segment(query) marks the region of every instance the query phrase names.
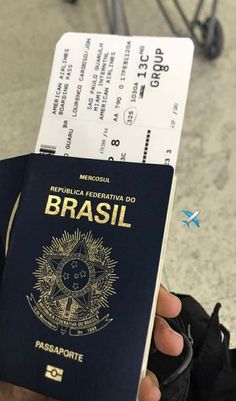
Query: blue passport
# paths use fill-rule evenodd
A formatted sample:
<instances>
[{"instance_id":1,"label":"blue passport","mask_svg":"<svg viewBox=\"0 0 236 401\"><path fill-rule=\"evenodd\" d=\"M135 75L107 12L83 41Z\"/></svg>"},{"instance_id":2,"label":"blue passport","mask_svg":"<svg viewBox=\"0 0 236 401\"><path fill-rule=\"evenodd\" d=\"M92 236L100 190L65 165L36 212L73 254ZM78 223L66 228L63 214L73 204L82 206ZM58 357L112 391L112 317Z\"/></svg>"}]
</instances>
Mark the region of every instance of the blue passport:
<instances>
[{"instance_id":1,"label":"blue passport","mask_svg":"<svg viewBox=\"0 0 236 401\"><path fill-rule=\"evenodd\" d=\"M136 401L140 380L145 372L150 344L160 272L160 260L174 170L169 166L106 161L39 155L30 155L28 161L19 204L11 234L0 290L0 379L64 401L121 401Z\"/></svg>"},{"instance_id":2,"label":"blue passport","mask_svg":"<svg viewBox=\"0 0 236 401\"><path fill-rule=\"evenodd\" d=\"M13 223L14 212L14 208L16 204L23 182L27 164L28 160L28 156L26 155L0 161L0 281L4 265L6 245L9 239L10 231L11 227L11 223Z\"/></svg>"}]
</instances>

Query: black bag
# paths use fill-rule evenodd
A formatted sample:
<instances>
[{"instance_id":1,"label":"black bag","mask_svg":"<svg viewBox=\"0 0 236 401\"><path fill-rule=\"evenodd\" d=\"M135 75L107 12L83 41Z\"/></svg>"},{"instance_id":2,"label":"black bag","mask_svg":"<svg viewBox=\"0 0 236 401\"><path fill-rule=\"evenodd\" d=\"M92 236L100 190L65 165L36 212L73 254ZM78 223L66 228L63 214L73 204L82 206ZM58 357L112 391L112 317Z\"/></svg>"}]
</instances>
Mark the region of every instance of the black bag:
<instances>
[{"instance_id":1,"label":"black bag","mask_svg":"<svg viewBox=\"0 0 236 401\"><path fill-rule=\"evenodd\" d=\"M184 349L182 354L178 357L172 357L164 355L157 350L149 355L148 368L156 374L159 380L162 393L162 401L236 401L236 349L229 351L229 343L230 335L228 330L224 326L219 323L219 311L221 304L217 303L210 317L198 302L190 296L177 294L182 302L182 310L180 316L175 319L168 319L169 324L184 336Z\"/></svg>"}]
</instances>

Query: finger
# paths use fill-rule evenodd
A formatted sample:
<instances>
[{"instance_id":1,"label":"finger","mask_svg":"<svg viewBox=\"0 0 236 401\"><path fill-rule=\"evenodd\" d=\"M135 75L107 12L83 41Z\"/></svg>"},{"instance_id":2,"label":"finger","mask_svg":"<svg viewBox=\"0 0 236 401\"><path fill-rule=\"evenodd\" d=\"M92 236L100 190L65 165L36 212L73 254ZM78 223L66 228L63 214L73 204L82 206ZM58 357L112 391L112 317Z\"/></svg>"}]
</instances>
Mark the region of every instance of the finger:
<instances>
[{"instance_id":1,"label":"finger","mask_svg":"<svg viewBox=\"0 0 236 401\"><path fill-rule=\"evenodd\" d=\"M169 325L164 319L160 317L156 317L156 319L154 329L154 341L156 346L159 351L168 355L175 356L177 356L181 354L184 345L183 338L180 334L173 330Z\"/></svg>"},{"instance_id":2,"label":"finger","mask_svg":"<svg viewBox=\"0 0 236 401\"><path fill-rule=\"evenodd\" d=\"M148 371L146 377L141 381L139 393L139 401L159 401L161 397L161 394L159 389L159 385L158 381L156 377L152 372Z\"/></svg>"},{"instance_id":3,"label":"finger","mask_svg":"<svg viewBox=\"0 0 236 401\"><path fill-rule=\"evenodd\" d=\"M179 298L173 294L172 294L166 290L163 286L161 286L159 292L157 304L157 314L162 316L164 317L168 317L170 318L175 317L180 313L182 304Z\"/></svg>"}]
</instances>

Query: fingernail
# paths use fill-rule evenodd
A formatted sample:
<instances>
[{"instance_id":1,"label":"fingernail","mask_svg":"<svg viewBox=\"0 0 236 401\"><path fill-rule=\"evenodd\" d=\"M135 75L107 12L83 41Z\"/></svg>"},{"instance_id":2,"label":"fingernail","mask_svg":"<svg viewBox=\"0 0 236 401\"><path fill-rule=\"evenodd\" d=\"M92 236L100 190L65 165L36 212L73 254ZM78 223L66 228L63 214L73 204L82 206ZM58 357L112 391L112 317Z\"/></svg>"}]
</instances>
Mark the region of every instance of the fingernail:
<instances>
[{"instance_id":1,"label":"fingernail","mask_svg":"<svg viewBox=\"0 0 236 401\"><path fill-rule=\"evenodd\" d=\"M169 296L176 300L178 300L178 301L181 305L182 303L179 297L173 293L169 291L166 287L161 284L161 287L167 292Z\"/></svg>"},{"instance_id":2,"label":"fingernail","mask_svg":"<svg viewBox=\"0 0 236 401\"><path fill-rule=\"evenodd\" d=\"M168 327L169 331L177 337L177 338L182 340L182 335L176 331L165 321L165 322Z\"/></svg>"},{"instance_id":3,"label":"fingernail","mask_svg":"<svg viewBox=\"0 0 236 401\"><path fill-rule=\"evenodd\" d=\"M155 375L150 376L152 377L149 376L152 383L153 387L157 388L159 391L159 383Z\"/></svg>"},{"instance_id":4,"label":"fingernail","mask_svg":"<svg viewBox=\"0 0 236 401\"><path fill-rule=\"evenodd\" d=\"M177 337L182 339L182 335L173 329L170 325L165 319L161 318L160 319L160 323L164 325L169 331Z\"/></svg>"},{"instance_id":5,"label":"fingernail","mask_svg":"<svg viewBox=\"0 0 236 401\"><path fill-rule=\"evenodd\" d=\"M155 374L152 372L148 370L147 371L147 377L152 385L154 387L158 389L159 391L159 383L157 378Z\"/></svg>"},{"instance_id":6,"label":"fingernail","mask_svg":"<svg viewBox=\"0 0 236 401\"><path fill-rule=\"evenodd\" d=\"M159 401L161 398L161 393L158 387L154 386L153 387L153 392L155 392L155 396L154 396L156 400L157 401Z\"/></svg>"},{"instance_id":7,"label":"fingernail","mask_svg":"<svg viewBox=\"0 0 236 401\"><path fill-rule=\"evenodd\" d=\"M183 339L182 335L171 328L172 333L177 337L175 338L181 339L179 340L183 341Z\"/></svg>"},{"instance_id":8,"label":"fingernail","mask_svg":"<svg viewBox=\"0 0 236 401\"><path fill-rule=\"evenodd\" d=\"M173 293L169 292L169 294L172 298L177 299L181 304L181 301L179 297Z\"/></svg>"},{"instance_id":9,"label":"fingernail","mask_svg":"<svg viewBox=\"0 0 236 401\"><path fill-rule=\"evenodd\" d=\"M158 381L154 375L150 376L148 376L149 379L152 386L153 394L154 392L154 397L156 401L159 401L161 397L161 393L159 388L159 384Z\"/></svg>"}]
</instances>

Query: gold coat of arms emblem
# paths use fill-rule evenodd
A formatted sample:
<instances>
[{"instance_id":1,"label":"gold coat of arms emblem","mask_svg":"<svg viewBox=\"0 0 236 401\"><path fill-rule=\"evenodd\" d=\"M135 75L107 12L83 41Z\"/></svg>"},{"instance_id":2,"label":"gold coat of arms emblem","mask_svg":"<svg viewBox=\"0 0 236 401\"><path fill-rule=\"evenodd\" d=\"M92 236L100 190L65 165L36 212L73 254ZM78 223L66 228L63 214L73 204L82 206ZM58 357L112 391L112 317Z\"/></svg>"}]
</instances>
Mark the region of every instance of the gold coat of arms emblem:
<instances>
[{"instance_id":1,"label":"gold coat of arms emblem","mask_svg":"<svg viewBox=\"0 0 236 401\"><path fill-rule=\"evenodd\" d=\"M36 282L34 288L34 292L27 296L28 303L36 316L49 328L63 335L68 334L72 336L79 336L86 335L97 332L109 324L113 320L108 313L102 314L102 310L107 310L109 307L109 297L116 293L113 287L114 282L118 279L115 271L117 262L111 258L111 248L104 246L102 238L95 239L91 232L84 234L78 230L72 234L65 231L60 239L53 237L50 244L43 247L43 254L36 260L38 266L34 272Z\"/></svg>"}]
</instances>

